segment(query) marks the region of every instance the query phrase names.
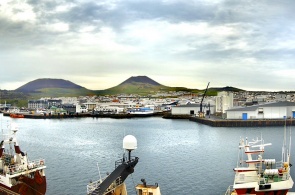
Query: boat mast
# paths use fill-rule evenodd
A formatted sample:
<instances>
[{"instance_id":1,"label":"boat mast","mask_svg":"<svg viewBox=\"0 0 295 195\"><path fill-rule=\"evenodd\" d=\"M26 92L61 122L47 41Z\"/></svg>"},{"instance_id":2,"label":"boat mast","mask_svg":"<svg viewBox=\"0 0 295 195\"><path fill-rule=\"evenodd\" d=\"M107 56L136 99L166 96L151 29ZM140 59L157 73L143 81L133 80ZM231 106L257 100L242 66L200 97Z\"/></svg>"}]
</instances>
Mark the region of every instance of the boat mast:
<instances>
[{"instance_id":1,"label":"boat mast","mask_svg":"<svg viewBox=\"0 0 295 195\"><path fill-rule=\"evenodd\" d=\"M288 156L288 162L290 162L291 146L291 128L292 124L292 120L291 118L290 128L289 137L290 135L289 143Z\"/></svg>"},{"instance_id":2,"label":"boat mast","mask_svg":"<svg viewBox=\"0 0 295 195\"><path fill-rule=\"evenodd\" d=\"M286 162L286 117L283 118L285 118L284 133L284 137L282 151L282 162Z\"/></svg>"}]
</instances>

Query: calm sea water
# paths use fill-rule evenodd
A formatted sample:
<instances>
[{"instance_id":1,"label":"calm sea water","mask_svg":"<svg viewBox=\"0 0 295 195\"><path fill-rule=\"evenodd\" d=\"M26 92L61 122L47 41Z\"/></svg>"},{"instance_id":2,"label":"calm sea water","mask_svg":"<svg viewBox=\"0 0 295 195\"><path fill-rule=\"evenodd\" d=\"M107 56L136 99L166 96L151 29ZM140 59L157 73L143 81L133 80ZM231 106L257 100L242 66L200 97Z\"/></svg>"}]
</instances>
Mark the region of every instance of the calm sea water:
<instances>
[{"instance_id":1,"label":"calm sea water","mask_svg":"<svg viewBox=\"0 0 295 195\"><path fill-rule=\"evenodd\" d=\"M157 117L125 119L91 118L63 119L12 119L8 117L1 117L2 130L9 121L17 123L20 129L17 135L21 149L27 152L31 160L44 157L47 165L46 173L48 184L47 195L85 195L87 182L99 179L97 164L103 177L114 169L114 162L123 156L122 142L124 135L130 134L136 136L138 143L138 149L131 154L140 158L133 174L125 181L130 195L135 195L134 186L139 183L141 178L145 178L148 184L159 183L162 195L182 195L186 194L215 195L220 195L224 194L228 186L232 184L234 175L233 170L237 161L239 137L257 138L262 134L266 142L272 142L272 146L266 147L265 158L281 158L281 149L283 137L283 127L253 128L215 128L185 120L173 120ZM295 167L291 173L294 177ZM294 156L294 149L291 154Z\"/></svg>"}]
</instances>

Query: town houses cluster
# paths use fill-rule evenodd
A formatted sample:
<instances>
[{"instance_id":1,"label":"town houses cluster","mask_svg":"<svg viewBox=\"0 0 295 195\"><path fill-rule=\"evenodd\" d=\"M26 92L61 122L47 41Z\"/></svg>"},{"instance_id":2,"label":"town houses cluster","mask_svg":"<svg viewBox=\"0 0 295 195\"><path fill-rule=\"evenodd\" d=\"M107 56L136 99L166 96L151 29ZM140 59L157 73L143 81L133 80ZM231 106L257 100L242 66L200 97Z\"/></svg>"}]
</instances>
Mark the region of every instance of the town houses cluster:
<instances>
[{"instance_id":1,"label":"town houses cluster","mask_svg":"<svg viewBox=\"0 0 295 195\"><path fill-rule=\"evenodd\" d=\"M0 109L10 112L28 112L36 114L43 114L45 113L58 114L95 113L105 114L103 113L114 114L127 113L130 109L139 108L148 108L156 112L168 111L173 115L193 115L197 116L200 110L204 112L206 117L214 116L218 116L223 119L241 119L245 120L249 119L288 118L295 118L295 94L278 92L252 92L246 91L238 92L224 91L218 92L216 96L203 96L203 94L195 94L188 92L181 92L176 92L164 93L151 96L128 95L124 94L118 95L67 97L51 98L46 97L35 100L28 100L27 108L17 108L12 105L0 103Z\"/></svg>"}]
</instances>

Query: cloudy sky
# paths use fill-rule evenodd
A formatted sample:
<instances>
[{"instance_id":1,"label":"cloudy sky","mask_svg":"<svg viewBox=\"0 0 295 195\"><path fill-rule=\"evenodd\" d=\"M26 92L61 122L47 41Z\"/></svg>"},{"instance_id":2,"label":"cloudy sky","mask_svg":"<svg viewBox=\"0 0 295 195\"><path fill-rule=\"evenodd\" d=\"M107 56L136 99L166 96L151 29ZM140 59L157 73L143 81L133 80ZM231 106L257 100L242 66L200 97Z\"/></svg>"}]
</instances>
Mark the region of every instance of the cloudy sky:
<instances>
[{"instance_id":1,"label":"cloudy sky","mask_svg":"<svg viewBox=\"0 0 295 195\"><path fill-rule=\"evenodd\" d=\"M178 0L39 0L0 0L0 65L1 69L0 84L0 89L13 90L31 81L41 78L62 78L92 90L105 89L117 85L132 76L144 75L164 85L171 86L180 86L190 88L204 89L209 81L211 87L233 86L247 90L266 90L270 91L289 90L295 90L294 84L295 66L295 0L289 0Z\"/></svg>"}]
</instances>

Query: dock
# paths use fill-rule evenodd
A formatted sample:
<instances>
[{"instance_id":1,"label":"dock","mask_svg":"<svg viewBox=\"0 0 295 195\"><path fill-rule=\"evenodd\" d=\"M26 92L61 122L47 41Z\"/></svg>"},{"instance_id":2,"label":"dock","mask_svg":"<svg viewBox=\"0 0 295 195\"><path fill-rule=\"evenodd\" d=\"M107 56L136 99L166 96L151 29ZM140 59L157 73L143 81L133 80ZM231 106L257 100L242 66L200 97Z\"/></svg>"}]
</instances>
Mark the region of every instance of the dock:
<instances>
[{"instance_id":1,"label":"dock","mask_svg":"<svg viewBox=\"0 0 295 195\"><path fill-rule=\"evenodd\" d=\"M154 112L156 113L146 115L130 114L125 113L117 114L111 114L113 113L106 114L102 114L84 113L78 113L70 114L62 113L64 114L59 113L55 114L28 114L22 113L23 117L23 118L38 119L58 119L77 118L85 117L104 118L109 118L122 119L126 118L145 117L158 116L162 116L162 114L158 112ZM10 116L10 113L4 112L3 111L3 115L6 116Z\"/></svg>"},{"instance_id":2,"label":"dock","mask_svg":"<svg viewBox=\"0 0 295 195\"><path fill-rule=\"evenodd\" d=\"M204 118L201 118L195 115L175 115L167 114L162 116L165 119L184 119L213 127L256 127L277 126L285 126L283 125L291 126L295 126L295 119L292 120L291 118L284 120L286 119L250 119L246 120L238 119L233 120L227 119L223 119L220 117L212 115L211 114L210 119L208 115Z\"/></svg>"},{"instance_id":3,"label":"dock","mask_svg":"<svg viewBox=\"0 0 295 195\"><path fill-rule=\"evenodd\" d=\"M291 126L295 126L295 119L292 120L291 118L284 120L286 119L247 119L249 120L235 119L236 120L224 119L211 115L211 117L206 116L205 118L201 118L194 115L172 115L168 113L156 112L155 113L146 115L129 114L125 113L117 114L109 113L111 114L100 114L86 113L64 114L48 114L44 115L36 114L22 114L25 116L22 118L39 119L56 119L79 118L84 117L103 118L124 119L128 118L145 117L161 117L164 119L183 119L195 122L213 127L255 127L278 126L285 126L283 125ZM3 116L10 116L10 113L3 112Z\"/></svg>"},{"instance_id":4,"label":"dock","mask_svg":"<svg viewBox=\"0 0 295 195\"><path fill-rule=\"evenodd\" d=\"M191 121L193 121L198 123L203 124L214 127L257 127L276 126L286 126L284 125L291 126L295 126L295 121L292 121L292 119L255 119L241 120L235 119L237 120L220 119L212 118L201 118L193 116L188 119Z\"/></svg>"},{"instance_id":5,"label":"dock","mask_svg":"<svg viewBox=\"0 0 295 195\"><path fill-rule=\"evenodd\" d=\"M89 117L92 115L88 113L84 113L68 114L59 114L61 113L55 114L42 114L44 115L38 114L30 114L25 113L21 114L25 117L22 118L40 119L55 119L70 118L85 117ZM3 116L10 116L11 113L3 112Z\"/></svg>"}]
</instances>

